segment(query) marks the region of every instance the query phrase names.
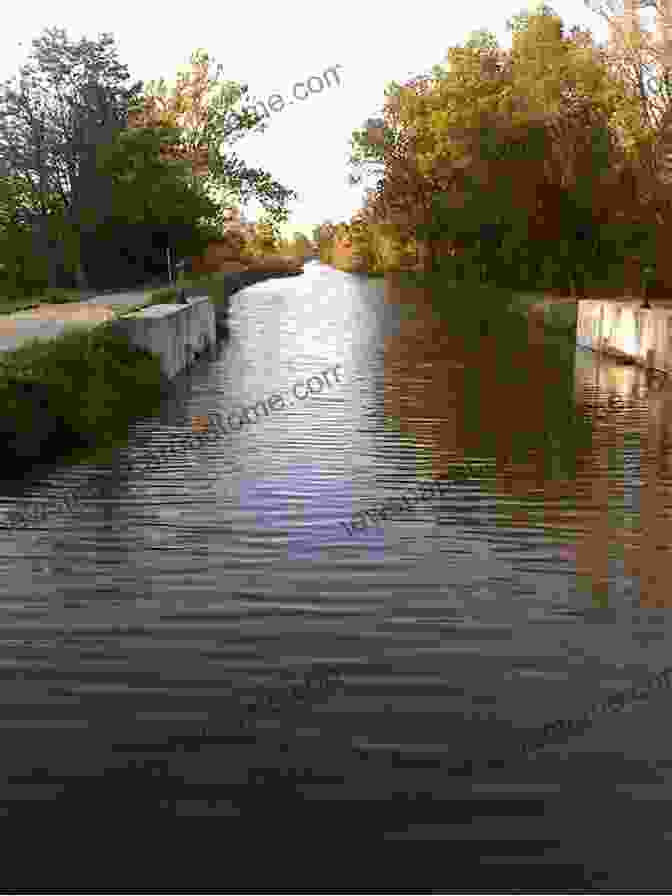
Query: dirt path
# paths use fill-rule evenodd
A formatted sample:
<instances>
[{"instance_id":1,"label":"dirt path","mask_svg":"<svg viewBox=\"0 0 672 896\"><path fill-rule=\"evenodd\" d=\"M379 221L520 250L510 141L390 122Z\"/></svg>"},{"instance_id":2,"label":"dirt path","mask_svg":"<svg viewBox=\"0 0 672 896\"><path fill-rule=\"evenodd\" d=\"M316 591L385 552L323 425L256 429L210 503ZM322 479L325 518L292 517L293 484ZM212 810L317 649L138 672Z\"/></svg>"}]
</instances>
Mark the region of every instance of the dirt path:
<instances>
[{"instance_id":1,"label":"dirt path","mask_svg":"<svg viewBox=\"0 0 672 896\"><path fill-rule=\"evenodd\" d=\"M99 304L93 305L83 303L55 304L45 304L35 308L0 317L0 335L13 335L26 330L25 324L17 326L17 321L55 321L69 323L97 324L114 318L116 312L108 305Z\"/></svg>"}]
</instances>

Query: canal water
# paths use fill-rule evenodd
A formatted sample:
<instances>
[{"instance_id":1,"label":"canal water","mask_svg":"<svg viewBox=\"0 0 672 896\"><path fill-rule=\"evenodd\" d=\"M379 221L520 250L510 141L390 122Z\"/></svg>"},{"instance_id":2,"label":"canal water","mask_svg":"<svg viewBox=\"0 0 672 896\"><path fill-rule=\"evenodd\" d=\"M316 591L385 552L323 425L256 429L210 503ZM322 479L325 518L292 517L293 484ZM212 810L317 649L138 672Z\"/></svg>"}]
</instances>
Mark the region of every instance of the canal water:
<instances>
[{"instance_id":1,"label":"canal water","mask_svg":"<svg viewBox=\"0 0 672 896\"><path fill-rule=\"evenodd\" d=\"M426 295L311 262L300 277L256 284L233 297L229 338L180 378L157 417L132 423L127 444L106 464L51 465L0 487L0 521L31 504L45 508L38 522L0 529L0 809L8 838L41 831L55 847L48 862L7 861L7 886L36 886L58 867L77 886L97 887L86 874L102 874L112 887L201 888L200 868L217 874L221 889L408 889L657 887L667 882L671 695L649 682L672 663L669 647L672 389L635 368L602 362L531 319L525 343L507 346L507 333L484 330L478 351L432 310ZM292 404L234 432L215 433L206 420L287 392ZM352 515L410 494L434 480L443 484L433 497L348 535ZM580 730L545 736L544 724L579 716L632 686L644 689L618 711L600 711ZM320 389L313 378L338 365L343 374ZM84 487L89 491L66 509L57 500ZM544 739L539 751L525 755L523 745ZM160 465L147 461L165 448Z\"/></svg>"}]
</instances>

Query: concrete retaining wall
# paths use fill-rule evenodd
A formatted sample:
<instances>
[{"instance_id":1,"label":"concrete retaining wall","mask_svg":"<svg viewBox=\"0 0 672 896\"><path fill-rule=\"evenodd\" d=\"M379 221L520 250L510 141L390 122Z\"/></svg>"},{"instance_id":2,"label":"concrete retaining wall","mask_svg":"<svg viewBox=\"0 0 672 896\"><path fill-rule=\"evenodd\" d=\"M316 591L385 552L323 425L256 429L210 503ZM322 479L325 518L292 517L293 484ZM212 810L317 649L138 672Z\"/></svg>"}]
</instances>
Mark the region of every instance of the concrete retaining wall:
<instances>
[{"instance_id":1,"label":"concrete retaining wall","mask_svg":"<svg viewBox=\"0 0 672 896\"><path fill-rule=\"evenodd\" d=\"M608 301L580 300L578 304L577 327L577 345L601 352L608 356L665 372L672 372L672 307L655 307L651 309L641 309L641 300L629 301Z\"/></svg>"},{"instance_id":2,"label":"concrete retaining wall","mask_svg":"<svg viewBox=\"0 0 672 896\"><path fill-rule=\"evenodd\" d=\"M221 280L223 286L218 289L218 293L223 296L223 301L218 301L214 304L217 330L218 334L225 334L227 330L227 323L231 297L237 292L258 282L276 278L301 275L291 272L244 271L227 273ZM185 287L184 291L187 298L203 293L203 286L198 284L190 287Z\"/></svg>"},{"instance_id":3,"label":"concrete retaining wall","mask_svg":"<svg viewBox=\"0 0 672 896\"><path fill-rule=\"evenodd\" d=\"M152 351L161 357L163 373L171 379L191 364L195 357L214 344L218 335L225 335L231 295L252 284L277 277L292 276L297 274L254 271L228 273L225 277L223 291L225 301L211 302L207 296L203 296L203 286L198 284L183 289L189 304L168 304L154 305L110 323L114 330L124 332L132 345Z\"/></svg>"},{"instance_id":4,"label":"concrete retaining wall","mask_svg":"<svg viewBox=\"0 0 672 896\"><path fill-rule=\"evenodd\" d=\"M148 350L160 356L162 372L171 379L191 364L198 355L216 343L215 309L207 296L192 299L188 304L162 304L149 307L111 323L113 329L124 333L132 345Z\"/></svg>"}]
</instances>

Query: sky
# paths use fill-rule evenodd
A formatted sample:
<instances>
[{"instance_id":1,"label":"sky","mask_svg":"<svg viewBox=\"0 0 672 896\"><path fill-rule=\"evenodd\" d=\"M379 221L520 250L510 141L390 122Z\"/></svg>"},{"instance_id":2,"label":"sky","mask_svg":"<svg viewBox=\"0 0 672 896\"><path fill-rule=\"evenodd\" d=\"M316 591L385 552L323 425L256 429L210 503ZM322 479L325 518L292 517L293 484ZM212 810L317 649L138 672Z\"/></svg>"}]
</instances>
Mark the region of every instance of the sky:
<instances>
[{"instance_id":1,"label":"sky","mask_svg":"<svg viewBox=\"0 0 672 896\"><path fill-rule=\"evenodd\" d=\"M529 5L523 0L476 0L472 3L417 0L411 5L343 0L334 8L300 0L285 5L201 2L193 9L119 0L109 4L84 4L75 0L36 0L26 5L15 3L0 32L0 80L14 77L30 52L31 42L47 27L64 28L71 39L95 38L105 31L114 34L120 61L127 65L133 79L147 82L163 77L173 85L179 70L186 69L191 52L202 47L223 67L222 78L248 84L253 103L277 94L285 99L285 107L271 114L264 134L245 137L233 149L249 166L265 168L281 184L298 192L300 199L290 204L291 217L283 229L286 235L298 230L310 236L314 226L326 220L346 221L362 206L363 188L347 185L349 145L352 132L382 108L385 87L393 80L403 81L443 61L449 46L465 41L471 31L485 26L496 34L502 47L511 46L505 21ZM550 3L568 27L576 23L591 28L597 40L607 39L604 21L580 0L557 0ZM329 74L331 85L291 104L293 85L318 76L337 64L340 84ZM260 206L251 203L243 212L253 221L261 212ZM319 82L313 79L310 86L319 90Z\"/></svg>"}]
</instances>

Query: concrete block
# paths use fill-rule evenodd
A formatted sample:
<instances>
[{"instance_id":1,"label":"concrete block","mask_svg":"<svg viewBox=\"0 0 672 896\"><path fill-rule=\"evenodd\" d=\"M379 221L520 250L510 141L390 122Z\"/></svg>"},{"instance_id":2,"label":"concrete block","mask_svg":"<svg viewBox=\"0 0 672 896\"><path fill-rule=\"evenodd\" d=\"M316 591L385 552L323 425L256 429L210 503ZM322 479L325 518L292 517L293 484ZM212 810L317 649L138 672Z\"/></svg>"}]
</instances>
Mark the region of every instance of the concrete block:
<instances>
[{"instance_id":1,"label":"concrete block","mask_svg":"<svg viewBox=\"0 0 672 896\"><path fill-rule=\"evenodd\" d=\"M199 297L184 305L170 304L154 305L112 322L113 329L126 335L131 345L148 350L160 356L162 371L170 380L190 365L201 353L216 343L215 310L208 297Z\"/></svg>"},{"instance_id":2,"label":"concrete block","mask_svg":"<svg viewBox=\"0 0 672 896\"><path fill-rule=\"evenodd\" d=\"M612 357L640 365L653 370L672 372L672 306L663 306L643 309L641 300L612 301L580 300L578 304L577 327L577 344Z\"/></svg>"}]
</instances>

